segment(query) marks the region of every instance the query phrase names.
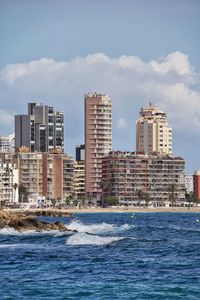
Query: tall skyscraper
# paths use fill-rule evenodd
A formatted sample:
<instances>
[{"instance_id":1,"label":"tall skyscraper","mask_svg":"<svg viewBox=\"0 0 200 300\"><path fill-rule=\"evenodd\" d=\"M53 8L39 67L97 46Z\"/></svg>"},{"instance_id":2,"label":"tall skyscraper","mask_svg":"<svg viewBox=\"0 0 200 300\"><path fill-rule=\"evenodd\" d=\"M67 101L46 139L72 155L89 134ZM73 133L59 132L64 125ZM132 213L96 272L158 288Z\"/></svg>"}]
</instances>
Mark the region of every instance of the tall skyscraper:
<instances>
[{"instance_id":1,"label":"tall skyscraper","mask_svg":"<svg viewBox=\"0 0 200 300\"><path fill-rule=\"evenodd\" d=\"M157 152L157 153L170 154L172 153L172 128L169 126L166 113L162 111L157 107L150 104L148 107L142 107L140 112L139 117L136 123L136 152L150 153Z\"/></svg>"},{"instance_id":2,"label":"tall skyscraper","mask_svg":"<svg viewBox=\"0 0 200 300\"><path fill-rule=\"evenodd\" d=\"M28 115L15 115L15 148L18 148L24 146L29 148L31 152L37 151L40 152L47 152L52 149L56 148L61 150L62 153L64 149L64 114L61 112L54 111L54 108L46 105L34 103L28 103Z\"/></svg>"},{"instance_id":3,"label":"tall skyscraper","mask_svg":"<svg viewBox=\"0 0 200 300\"><path fill-rule=\"evenodd\" d=\"M84 94L85 108L85 155L86 177L86 193L94 196L98 198L101 192L102 168L102 158L112 150L112 104L111 100L107 95L97 94L96 93L92 94Z\"/></svg>"}]
</instances>

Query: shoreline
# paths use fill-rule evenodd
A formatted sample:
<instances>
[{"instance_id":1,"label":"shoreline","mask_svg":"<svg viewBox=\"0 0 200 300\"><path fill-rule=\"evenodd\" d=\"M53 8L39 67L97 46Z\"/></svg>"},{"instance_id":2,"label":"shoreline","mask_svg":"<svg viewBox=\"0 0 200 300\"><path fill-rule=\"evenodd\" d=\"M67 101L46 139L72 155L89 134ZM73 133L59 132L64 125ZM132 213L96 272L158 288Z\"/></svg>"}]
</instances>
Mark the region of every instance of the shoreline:
<instances>
[{"instance_id":1,"label":"shoreline","mask_svg":"<svg viewBox=\"0 0 200 300\"><path fill-rule=\"evenodd\" d=\"M187 207L160 207L156 208L130 207L125 207L107 208L103 208L97 207L99 208L80 208L74 209L76 208L66 209L50 208L46 208L40 209L42 208L34 209L25 209L21 208L17 209L3 209L6 211L16 212L31 211L35 212L40 211L49 211L63 213L138 213L152 213L169 212L174 213L172 212L181 213L200 213L200 207L192 207L188 209Z\"/></svg>"}]
</instances>

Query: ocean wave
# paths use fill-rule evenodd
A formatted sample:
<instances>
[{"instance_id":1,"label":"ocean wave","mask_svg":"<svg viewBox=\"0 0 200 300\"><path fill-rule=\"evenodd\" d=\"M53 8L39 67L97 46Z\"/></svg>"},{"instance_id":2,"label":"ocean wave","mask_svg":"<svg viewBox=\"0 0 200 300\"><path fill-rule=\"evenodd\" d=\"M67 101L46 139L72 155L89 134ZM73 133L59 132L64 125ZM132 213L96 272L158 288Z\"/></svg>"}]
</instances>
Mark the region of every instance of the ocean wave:
<instances>
[{"instance_id":1,"label":"ocean wave","mask_svg":"<svg viewBox=\"0 0 200 300\"><path fill-rule=\"evenodd\" d=\"M81 233L77 233L72 236L71 236L66 240L66 244L69 245L97 245L95 246L107 245L120 240L125 239L122 237L105 237L94 235L90 235L86 233L82 232Z\"/></svg>"},{"instance_id":2,"label":"ocean wave","mask_svg":"<svg viewBox=\"0 0 200 300\"><path fill-rule=\"evenodd\" d=\"M170 225L172 226L168 226L168 228L173 230L180 231L185 232L183 231L188 232L200 232L200 228L188 227L184 227L173 225L174 226Z\"/></svg>"},{"instance_id":3,"label":"ocean wave","mask_svg":"<svg viewBox=\"0 0 200 300\"><path fill-rule=\"evenodd\" d=\"M86 225L77 220L73 220L67 227L68 228L71 230L77 230L78 232L85 233L98 234L115 232L119 232L128 230L134 226L128 224L124 224L120 226L118 226L111 224L106 223L96 224Z\"/></svg>"}]
</instances>

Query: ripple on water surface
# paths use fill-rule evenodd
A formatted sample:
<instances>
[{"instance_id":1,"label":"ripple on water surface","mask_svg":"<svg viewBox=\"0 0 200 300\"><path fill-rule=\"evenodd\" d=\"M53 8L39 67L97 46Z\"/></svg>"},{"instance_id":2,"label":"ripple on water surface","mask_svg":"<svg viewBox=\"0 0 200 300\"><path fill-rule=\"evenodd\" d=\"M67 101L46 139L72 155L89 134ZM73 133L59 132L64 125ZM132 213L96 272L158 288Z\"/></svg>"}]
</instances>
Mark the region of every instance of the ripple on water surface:
<instances>
[{"instance_id":1,"label":"ripple on water surface","mask_svg":"<svg viewBox=\"0 0 200 300\"><path fill-rule=\"evenodd\" d=\"M60 232L44 233L29 232L24 234L20 234L10 229L0 231L0 265L1 279L0 284L1 295L0 299L103 299L186 299L200 299L200 262L199 258L200 248L200 223L196 221L200 216L196 214L168 213L153 213L149 214L135 213L133 219L129 213L110 214L76 214L73 220L69 219L66 226L78 232L70 236Z\"/></svg>"}]
</instances>

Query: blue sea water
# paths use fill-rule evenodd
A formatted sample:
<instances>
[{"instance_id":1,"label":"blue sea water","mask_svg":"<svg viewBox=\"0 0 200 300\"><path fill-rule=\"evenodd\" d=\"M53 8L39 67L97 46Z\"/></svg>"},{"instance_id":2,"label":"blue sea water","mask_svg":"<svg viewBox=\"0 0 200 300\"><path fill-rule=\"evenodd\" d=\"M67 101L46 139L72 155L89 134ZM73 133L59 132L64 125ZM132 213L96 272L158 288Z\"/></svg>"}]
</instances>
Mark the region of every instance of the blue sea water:
<instances>
[{"instance_id":1,"label":"blue sea water","mask_svg":"<svg viewBox=\"0 0 200 300\"><path fill-rule=\"evenodd\" d=\"M0 300L21 299L59 299L105 299L159 299L182 299L187 300L200 299L200 214L188 213L99 213L85 214L77 213L71 218L58 218L72 229L77 229L77 233L70 235L57 232L47 233L39 233L31 232L20 234L12 230L0 230Z\"/></svg>"}]
</instances>

